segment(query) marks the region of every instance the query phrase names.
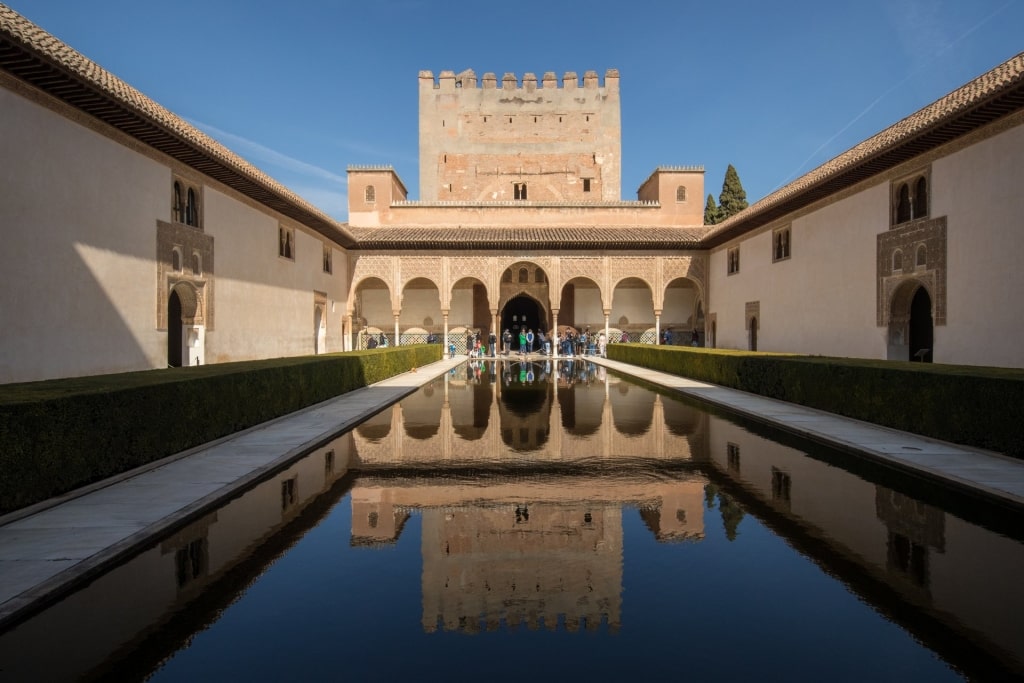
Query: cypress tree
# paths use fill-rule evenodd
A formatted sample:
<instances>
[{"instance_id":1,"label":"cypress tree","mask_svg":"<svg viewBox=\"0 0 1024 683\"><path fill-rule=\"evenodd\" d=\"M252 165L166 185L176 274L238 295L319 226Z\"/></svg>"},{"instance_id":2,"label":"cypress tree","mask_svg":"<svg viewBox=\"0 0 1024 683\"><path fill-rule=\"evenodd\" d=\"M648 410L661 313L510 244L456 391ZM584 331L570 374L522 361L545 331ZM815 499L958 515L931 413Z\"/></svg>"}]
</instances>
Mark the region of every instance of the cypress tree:
<instances>
[{"instance_id":1,"label":"cypress tree","mask_svg":"<svg viewBox=\"0 0 1024 683\"><path fill-rule=\"evenodd\" d=\"M712 194L708 194L707 197L704 215L704 225L713 225L721 221L721 212Z\"/></svg>"},{"instance_id":2,"label":"cypress tree","mask_svg":"<svg viewBox=\"0 0 1024 683\"><path fill-rule=\"evenodd\" d=\"M735 168L730 164L727 169L719 199L720 220L724 220L739 212L748 206L745 193Z\"/></svg>"}]
</instances>

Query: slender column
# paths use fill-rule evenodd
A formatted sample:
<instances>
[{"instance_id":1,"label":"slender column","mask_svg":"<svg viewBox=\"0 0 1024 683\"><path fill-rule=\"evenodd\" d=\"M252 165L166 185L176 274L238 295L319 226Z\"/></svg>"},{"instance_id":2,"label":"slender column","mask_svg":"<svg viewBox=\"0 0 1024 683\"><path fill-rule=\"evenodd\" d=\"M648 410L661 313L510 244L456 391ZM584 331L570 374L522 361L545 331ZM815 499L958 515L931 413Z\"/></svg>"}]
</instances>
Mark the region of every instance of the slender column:
<instances>
[{"instance_id":1,"label":"slender column","mask_svg":"<svg viewBox=\"0 0 1024 683\"><path fill-rule=\"evenodd\" d=\"M498 317L498 309L491 309L491 331L495 336L496 342L495 346L500 347L502 332L499 328ZM499 355L496 348L490 348L490 355L496 358ZM489 345L489 337L486 340Z\"/></svg>"},{"instance_id":2,"label":"slender column","mask_svg":"<svg viewBox=\"0 0 1024 683\"><path fill-rule=\"evenodd\" d=\"M604 315L604 324L605 346L606 350L611 341L610 338L610 310L607 309L603 311Z\"/></svg>"},{"instance_id":3,"label":"slender column","mask_svg":"<svg viewBox=\"0 0 1024 683\"><path fill-rule=\"evenodd\" d=\"M552 340L553 350L553 357L557 358L559 354L558 331L558 308L552 308L553 324L553 330L552 330L554 337ZM557 373L556 378L557 380Z\"/></svg>"},{"instance_id":4,"label":"slender column","mask_svg":"<svg viewBox=\"0 0 1024 683\"><path fill-rule=\"evenodd\" d=\"M446 309L442 311L443 321L443 342L442 357L447 357L449 345L449 313ZM446 385L446 391L447 389L447 383Z\"/></svg>"},{"instance_id":5,"label":"slender column","mask_svg":"<svg viewBox=\"0 0 1024 683\"><path fill-rule=\"evenodd\" d=\"M399 347L400 343L400 333L399 322L400 312L394 312L394 335L395 341L394 345Z\"/></svg>"},{"instance_id":6,"label":"slender column","mask_svg":"<svg viewBox=\"0 0 1024 683\"><path fill-rule=\"evenodd\" d=\"M655 314L655 345L661 345L660 324L660 317L661 311L656 309Z\"/></svg>"}]
</instances>

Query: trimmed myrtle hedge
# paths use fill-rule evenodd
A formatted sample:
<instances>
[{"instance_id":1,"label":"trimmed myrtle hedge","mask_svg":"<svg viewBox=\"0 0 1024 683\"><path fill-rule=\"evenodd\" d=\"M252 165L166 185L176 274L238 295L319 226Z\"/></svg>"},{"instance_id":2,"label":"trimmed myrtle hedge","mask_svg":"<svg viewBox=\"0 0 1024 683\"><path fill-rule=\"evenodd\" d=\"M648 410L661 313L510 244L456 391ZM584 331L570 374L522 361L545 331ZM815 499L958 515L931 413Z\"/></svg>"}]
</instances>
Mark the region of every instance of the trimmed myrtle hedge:
<instances>
[{"instance_id":1,"label":"trimmed myrtle hedge","mask_svg":"<svg viewBox=\"0 0 1024 683\"><path fill-rule=\"evenodd\" d=\"M278 417L440 359L441 346L434 344L291 358L241 362L5 385L0 386L0 513L20 508Z\"/></svg>"},{"instance_id":2,"label":"trimmed myrtle hedge","mask_svg":"<svg viewBox=\"0 0 1024 683\"><path fill-rule=\"evenodd\" d=\"M1000 452L1018 458L1024 458L1024 430L1019 426L1024 409L1024 370L857 359L817 357L715 349L615 344L608 347L609 358L644 367L765 396L941 440Z\"/></svg>"}]
</instances>

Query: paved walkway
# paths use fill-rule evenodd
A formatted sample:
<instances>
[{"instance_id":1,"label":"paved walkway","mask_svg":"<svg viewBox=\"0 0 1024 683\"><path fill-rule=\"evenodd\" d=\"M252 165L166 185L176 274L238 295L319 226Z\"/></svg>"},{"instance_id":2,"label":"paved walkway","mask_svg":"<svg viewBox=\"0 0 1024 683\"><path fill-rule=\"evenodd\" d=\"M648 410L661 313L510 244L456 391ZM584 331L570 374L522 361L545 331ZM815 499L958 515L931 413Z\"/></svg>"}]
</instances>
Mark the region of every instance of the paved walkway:
<instances>
[{"instance_id":1,"label":"paved walkway","mask_svg":"<svg viewBox=\"0 0 1024 683\"><path fill-rule=\"evenodd\" d=\"M281 468L466 360L460 355L350 393L75 492L70 495L0 517L0 629L34 607L35 603L100 574L133 554L176 525L228 499L273 470ZM600 358L586 358L615 370L696 398L817 441L927 476L978 490L1010 504L1024 507L1024 462L864 423L803 407Z\"/></svg>"}]
</instances>

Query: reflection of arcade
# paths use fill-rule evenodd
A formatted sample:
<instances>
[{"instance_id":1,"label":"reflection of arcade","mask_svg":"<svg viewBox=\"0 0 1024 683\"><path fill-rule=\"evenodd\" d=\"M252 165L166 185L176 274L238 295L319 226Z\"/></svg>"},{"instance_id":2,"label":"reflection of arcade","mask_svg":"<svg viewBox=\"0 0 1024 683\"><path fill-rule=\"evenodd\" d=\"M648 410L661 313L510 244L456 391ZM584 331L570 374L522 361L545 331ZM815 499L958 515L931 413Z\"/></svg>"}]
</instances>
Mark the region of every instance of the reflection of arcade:
<instances>
[{"instance_id":1,"label":"reflection of arcade","mask_svg":"<svg viewBox=\"0 0 1024 683\"><path fill-rule=\"evenodd\" d=\"M691 462L702 460L706 413L604 373L597 365L576 361L569 376L551 362L480 361L480 380L462 381L462 373L444 376L408 398L362 423L354 432L355 448L353 468L364 471L381 466L424 466L461 461L478 465L482 463L606 461L634 457L634 453L658 460ZM437 392L443 392L443 400L437 400Z\"/></svg>"},{"instance_id":2,"label":"reflection of arcade","mask_svg":"<svg viewBox=\"0 0 1024 683\"><path fill-rule=\"evenodd\" d=\"M560 623L568 630L607 628L614 632L620 625L622 578L622 507L636 505L659 542L703 539L704 477L680 471L653 476L650 470L620 468L595 476L580 469L571 474L497 475L470 478L359 476L352 490L352 536L362 544L372 539L381 544L395 542L411 509L422 511L422 553L423 629L429 632L439 629L469 632L519 626L557 628Z\"/></svg>"},{"instance_id":3,"label":"reflection of arcade","mask_svg":"<svg viewBox=\"0 0 1024 683\"><path fill-rule=\"evenodd\" d=\"M485 361L463 382L461 371L446 377L359 426L354 433L353 468L362 472L352 491L352 542L360 545L394 543L413 509L422 511L423 628L472 631L518 625L597 629L604 623L611 631L619 627L622 580L622 507L639 507L641 518L660 542L703 539L704 480L691 467L700 458L706 416L702 412L604 374L592 363Z\"/></svg>"}]
</instances>

